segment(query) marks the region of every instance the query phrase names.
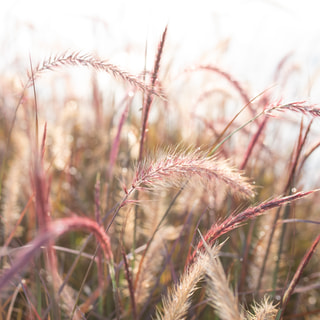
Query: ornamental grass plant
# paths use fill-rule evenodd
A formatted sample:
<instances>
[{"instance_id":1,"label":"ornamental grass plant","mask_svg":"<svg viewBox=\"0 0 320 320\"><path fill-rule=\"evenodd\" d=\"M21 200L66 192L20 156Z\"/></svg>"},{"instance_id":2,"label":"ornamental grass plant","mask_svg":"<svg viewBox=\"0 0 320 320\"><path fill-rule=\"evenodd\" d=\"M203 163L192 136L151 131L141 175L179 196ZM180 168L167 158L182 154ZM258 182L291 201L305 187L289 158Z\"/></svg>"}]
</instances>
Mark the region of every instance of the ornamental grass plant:
<instances>
[{"instance_id":1,"label":"ornamental grass plant","mask_svg":"<svg viewBox=\"0 0 320 320\"><path fill-rule=\"evenodd\" d=\"M54 54L38 63L31 58L24 82L15 98L8 100L10 85L1 91L0 161L1 211L0 219L1 259L0 286L0 319L308 319L318 319L320 312L319 240L319 184L308 183L312 176L319 176L319 172L309 172L308 163L320 148L317 134L320 112L318 106L302 101L273 100L270 89L254 94L228 71L219 66L196 63L178 74L171 73L172 64L163 58L167 55L166 38L170 29L165 28L156 49L153 68L134 74L95 55L72 51ZM67 74L72 68L88 68L92 93L89 103L72 94L61 105L55 105L50 118L38 90L38 84L53 74ZM102 89L97 78L97 72L111 78L112 86ZM274 69L279 82L283 84L282 71L287 61L283 61Z\"/></svg>"}]
</instances>

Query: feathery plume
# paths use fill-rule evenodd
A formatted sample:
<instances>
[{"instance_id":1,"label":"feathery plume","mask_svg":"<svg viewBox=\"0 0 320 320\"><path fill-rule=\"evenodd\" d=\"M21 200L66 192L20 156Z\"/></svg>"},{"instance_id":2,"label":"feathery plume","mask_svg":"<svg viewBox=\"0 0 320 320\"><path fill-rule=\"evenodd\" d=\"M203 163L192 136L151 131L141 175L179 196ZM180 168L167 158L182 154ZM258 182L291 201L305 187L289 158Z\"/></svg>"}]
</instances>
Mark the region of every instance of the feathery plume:
<instances>
[{"instance_id":1,"label":"feathery plume","mask_svg":"<svg viewBox=\"0 0 320 320\"><path fill-rule=\"evenodd\" d=\"M216 253L216 246L210 248L205 242L206 252L210 258L204 261L204 266L206 277L206 294L208 298L209 304L214 308L218 315L220 319L225 320L233 319L234 320L239 320L244 319L239 309L238 298L229 286L229 282L224 271L222 264L219 258Z\"/></svg>"},{"instance_id":2,"label":"feathery plume","mask_svg":"<svg viewBox=\"0 0 320 320\"><path fill-rule=\"evenodd\" d=\"M264 110L265 114L270 115L272 114L272 111L281 111L283 112L287 110L304 114L305 115L309 115L315 117L320 117L320 109L316 107L314 106L316 105L308 105L307 106L306 101L299 101L301 102L297 102L285 104L281 105L280 103L276 103L275 105L272 105Z\"/></svg>"},{"instance_id":3,"label":"feathery plume","mask_svg":"<svg viewBox=\"0 0 320 320\"><path fill-rule=\"evenodd\" d=\"M179 283L175 285L173 289L168 292L167 296L162 299L164 309L162 314L158 309L157 318L159 320L175 320L186 319L187 312L190 306L190 299L193 294L197 288L197 284L204 276L204 262L208 259L208 255L204 254L199 256L199 258L196 263L191 266L186 270L180 278ZM216 254L218 253L218 249L216 249Z\"/></svg>"},{"instance_id":4,"label":"feathery plume","mask_svg":"<svg viewBox=\"0 0 320 320\"><path fill-rule=\"evenodd\" d=\"M276 305L275 305L271 302L271 298L268 296L264 296L263 300L259 303L258 302L254 302L252 306L252 312L248 311L247 312L246 320L274 320L278 310L277 309Z\"/></svg>"},{"instance_id":5,"label":"feathery plume","mask_svg":"<svg viewBox=\"0 0 320 320\"><path fill-rule=\"evenodd\" d=\"M237 171L229 166L226 161L217 160L214 156L206 157L205 153L197 151L195 152L187 152L183 153L169 152L160 156L158 160L153 163L144 162L138 166L135 180L132 185L137 188L157 189L162 187L179 187L187 180L191 178L196 178L201 184L209 189L213 188L215 180L224 182L232 191L238 195L249 198L254 196L254 190L252 185L241 174L241 172Z\"/></svg>"},{"instance_id":6,"label":"feathery plume","mask_svg":"<svg viewBox=\"0 0 320 320\"><path fill-rule=\"evenodd\" d=\"M119 67L104 60L102 60L89 54L82 54L78 52L74 52L70 53L66 52L59 55L51 56L47 59L46 59L41 63L37 65L33 71L33 75L29 73L26 87L32 86L32 80L38 77L42 73L46 71L53 70L59 68L63 66L80 66L91 67L98 71L103 71L112 74L115 78L119 78L124 81L143 92L163 98L165 97L161 92L157 91L153 88L150 87L136 77L125 71L120 69Z\"/></svg>"},{"instance_id":7,"label":"feathery plume","mask_svg":"<svg viewBox=\"0 0 320 320\"><path fill-rule=\"evenodd\" d=\"M282 205L302 198L320 190L320 189L316 189L311 191L303 192L298 192L292 195L280 198L276 198L269 201L263 203L255 207L251 207L238 214L234 213L220 223L213 224L209 231L208 231L204 237L204 241L200 241L197 246L193 253L189 259L189 263L192 263L196 256L199 251L203 250L204 244L206 241L209 245L213 243L221 236L237 228L247 221L263 214L268 210Z\"/></svg>"}]
</instances>

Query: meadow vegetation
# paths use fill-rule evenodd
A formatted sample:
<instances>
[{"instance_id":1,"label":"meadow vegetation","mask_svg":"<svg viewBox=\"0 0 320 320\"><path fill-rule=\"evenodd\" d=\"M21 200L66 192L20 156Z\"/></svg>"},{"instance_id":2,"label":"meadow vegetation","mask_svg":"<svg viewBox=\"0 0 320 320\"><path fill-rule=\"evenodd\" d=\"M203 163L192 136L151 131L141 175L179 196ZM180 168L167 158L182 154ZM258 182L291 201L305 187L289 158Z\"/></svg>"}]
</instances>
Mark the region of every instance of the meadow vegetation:
<instances>
[{"instance_id":1,"label":"meadow vegetation","mask_svg":"<svg viewBox=\"0 0 320 320\"><path fill-rule=\"evenodd\" d=\"M94 55L75 52L58 53L38 63L30 59L30 67L22 87L7 83L2 85L0 107L1 214L0 227L1 250L0 299L0 319L318 319L320 314L319 234L319 186L306 182L320 172L310 172L307 165L319 148L320 143L315 133L319 124L320 108L303 101L274 100L271 94L273 87L255 95L228 71L216 65L196 63L173 75L166 47L166 28L156 49L153 68L135 75ZM54 75L62 77L75 68L88 68L92 91L91 102L70 94L63 102L58 99L49 106L43 105L37 85ZM284 59L275 68L276 81L284 85L290 60ZM111 78L109 87L101 87L96 74Z\"/></svg>"}]
</instances>

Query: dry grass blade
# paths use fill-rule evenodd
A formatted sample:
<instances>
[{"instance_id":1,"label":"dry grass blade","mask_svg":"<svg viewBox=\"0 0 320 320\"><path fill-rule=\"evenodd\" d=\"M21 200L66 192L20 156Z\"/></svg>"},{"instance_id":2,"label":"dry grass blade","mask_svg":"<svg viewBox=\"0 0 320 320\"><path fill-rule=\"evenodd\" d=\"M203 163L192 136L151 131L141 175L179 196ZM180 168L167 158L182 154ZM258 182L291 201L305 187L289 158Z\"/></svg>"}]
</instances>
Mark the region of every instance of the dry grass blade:
<instances>
[{"instance_id":1,"label":"dry grass blade","mask_svg":"<svg viewBox=\"0 0 320 320\"><path fill-rule=\"evenodd\" d=\"M74 52L70 53L65 52L65 53L56 56L52 56L45 60L41 63L33 70L33 75L28 73L28 78L27 87L32 84L32 76L35 78L39 76L43 72L56 69L65 66L80 66L91 67L98 71L103 71L112 74L115 78L119 78L126 82L130 84L141 91L153 95L155 95L161 98L165 98L163 94L155 89L150 87L136 77L125 71L120 69L119 67L113 64L109 63L104 60L101 60L94 56L89 54L82 54L78 52Z\"/></svg>"},{"instance_id":2,"label":"dry grass blade","mask_svg":"<svg viewBox=\"0 0 320 320\"><path fill-rule=\"evenodd\" d=\"M114 139L111 150L109 160L108 177L110 181L112 181L113 175L113 171L114 167L118 154L120 146L121 134L123 127L128 116L131 103L133 98L129 94L128 97L128 101L126 101L126 105L121 115L121 117L118 125L116 137Z\"/></svg>"},{"instance_id":3,"label":"dry grass blade","mask_svg":"<svg viewBox=\"0 0 320 320\"><path fill-rule=\"evenodd\" d=\"M254 188L240 172L228 166L227 162L219 160L214 157L206 157L206 153L200 152L201 151L180 153L168 151L168 153L161 155L157 161L153 162L145 162L138 167L136 177L133 186L137 188L145 188L155 190L159 188L176 187L181 187L185 181L191 178L196 178L202 185L206 187L208 192L212 191L215 182L222 181L237 195L250 198L254 195Z\"/></svg>"},{"instance_id":4,"label":"dry grass blade","mask_svg":"<svg viewBox=\"0 0 320 320\"><path fill-rule=\"evenodd\" d=\"M248 162L249 158L252 153L253 149L257 143L258 139L261 135L263 131L266 126L268 120L267 116L266 119L265 117L261 123L260 123L256 132L251 139L247 149L243 160L240 166L240 170L244 170Z\"/></svg>"},{"instance_id":5,"label":"dry grass blade","mask_svg":"<svg viewBox=\"0 0 320 320\"><path fill-rule=\"evenodd\" d=\"M255 112L252 106L251 100L248 95L244 89L236 79L234 79L232 75L224 71L218 67L211 65L201 65L185 70L187 71L191 71L204 70L214 72L220 75L228 81L239 93L245 105L248 105L252 113L254 114Z\"/></svg>"},{"instance_id":6,"label":"dry grass blade","mask_svg":"<svg viewBox=\"0 0 320 320\"><path fill-rule=\"evenodd\" d=\"M14 262L10 269L5 272L0 279L0 289L4 287L8 281L17 274L18 274L21 269L28 265L28 262L40 251L41 247L45 247L52 241L59 237L64 233L76 230L85 230L94 233L102 248L107 259L111 263L113 263L113 256L110 243L110 238L105 232L103 228L99 226L96 222L88 218L73 217L71 218L66 218L58 220L49 224L47 230L35 238L26 249L22 251Z\"/></svg>"},{"instance_id":7,"label":"dry grass blade","mask_svg":"<svg viewBox=\"0 0 320 320\"><path fill-rule=\"evenodd\" d=\"M306 253L299 265L297 270L286 291L282 299L282 305L277 317L277 319L280 319L282 314L284 311L288 303L288 301L293 291L302 275L302 272L310 260L317 246L320 241L320 234L319 234L312 244L310 248Z\"/></svg>"},{"instance_id":8,"label":"dry grass blade","mask_svg":"<svg viewBox=\"0 0 320 320\"><path fill-rule=\"evenodd\" d=\"M125 275L128 285L130 297L130 299L132 310L133 318L134 320L137 319L136 305L135 301L135 297L132 280L132 276L130 271L129 268L128 260L123 247L121 244L121 253L123 258L124 264Z\"/></svg>"}]
</instances>

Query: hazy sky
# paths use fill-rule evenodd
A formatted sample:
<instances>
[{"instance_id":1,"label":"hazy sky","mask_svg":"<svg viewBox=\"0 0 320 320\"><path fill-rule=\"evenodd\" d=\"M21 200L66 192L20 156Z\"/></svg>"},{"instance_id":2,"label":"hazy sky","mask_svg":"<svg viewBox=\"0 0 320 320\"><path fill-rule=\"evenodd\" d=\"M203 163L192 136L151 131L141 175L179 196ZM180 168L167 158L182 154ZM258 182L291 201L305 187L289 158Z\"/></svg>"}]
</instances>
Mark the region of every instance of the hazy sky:
<instances>
[{"instance_id":1,"label":"hazy sky","mask_svg":"<svg viewBox=\"0 0 320 320\"><path fill-rule=\"evenodd\" d=\"M308 81L320 64L320 25L318 21L318 1L266 0L182 1L163 0L159 1L141 0L117 1L95 0L88 1L64 0L49 1L41 0L22 0L8 1L0 0L0 42L2 58L0 64L0 68L5 71L29 63L29 53L35 61L57 52L80 50L84 52L96 52L103 58L107 58L133 72L142 71L144 62L144 49L147 41L149 49L155 47L166 24L169 25L167 48L167 57L174 57L175 67L179 68L194 63L218 63L224 68L261 90L270 84L274 70L278 62L290 52L294 53L296 62L303 66L303 81Z\"/></svg>"}]
</instances>

